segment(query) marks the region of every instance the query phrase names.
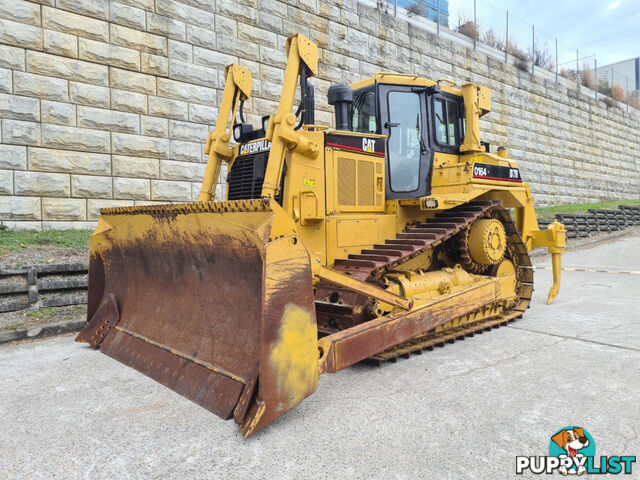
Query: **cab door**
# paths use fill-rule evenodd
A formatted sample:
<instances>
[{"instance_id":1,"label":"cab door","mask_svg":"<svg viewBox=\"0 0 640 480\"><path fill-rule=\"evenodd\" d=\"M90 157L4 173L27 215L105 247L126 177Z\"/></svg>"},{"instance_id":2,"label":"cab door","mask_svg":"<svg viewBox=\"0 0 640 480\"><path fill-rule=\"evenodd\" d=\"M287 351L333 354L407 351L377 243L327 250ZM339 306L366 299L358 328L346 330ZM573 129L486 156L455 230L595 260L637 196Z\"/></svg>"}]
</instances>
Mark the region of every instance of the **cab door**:
<instances>
[{"instance_id":1,"label":"cab door","mask_svg":"<svg viewBox=\"0 0 640 480\"><path fill-rule=\"evenodd\" d=\"M387 176L386 193L387 199L405 199L421 197L430 194L431 154L429 147L427 122L426 89L391 85L379 85L381 132L387 136L386 178Z\"/></svg>"}]
</instances>

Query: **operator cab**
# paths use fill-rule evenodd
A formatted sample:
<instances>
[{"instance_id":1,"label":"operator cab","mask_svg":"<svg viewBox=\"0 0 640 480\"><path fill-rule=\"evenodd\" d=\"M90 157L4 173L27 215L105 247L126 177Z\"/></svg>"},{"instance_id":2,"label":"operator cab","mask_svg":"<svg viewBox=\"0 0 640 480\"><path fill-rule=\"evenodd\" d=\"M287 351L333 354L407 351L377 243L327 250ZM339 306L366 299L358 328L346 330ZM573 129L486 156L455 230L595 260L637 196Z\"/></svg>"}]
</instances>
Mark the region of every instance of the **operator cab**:
<instances>
[{"instance_id":1,"label":"operator cab","mask_svg":"<svg viewBox=\"0 0 640 480\"><path fill-rule=\"evenodd\" d=\"M443 88L437 83L411 76L389 74L389 83L385 83L385 74L379 74L375 77L353 85L355 89L343 84L331 85L328 102L334 106L336 114L336 129L355 132L386 135L386 199L403 199L418 198L430 194L432 167L435 153L459 155L464 136L464 107L460 91L447 85ZM342 95L334 95L338 88Z\"/></svg>"}]
</instances>

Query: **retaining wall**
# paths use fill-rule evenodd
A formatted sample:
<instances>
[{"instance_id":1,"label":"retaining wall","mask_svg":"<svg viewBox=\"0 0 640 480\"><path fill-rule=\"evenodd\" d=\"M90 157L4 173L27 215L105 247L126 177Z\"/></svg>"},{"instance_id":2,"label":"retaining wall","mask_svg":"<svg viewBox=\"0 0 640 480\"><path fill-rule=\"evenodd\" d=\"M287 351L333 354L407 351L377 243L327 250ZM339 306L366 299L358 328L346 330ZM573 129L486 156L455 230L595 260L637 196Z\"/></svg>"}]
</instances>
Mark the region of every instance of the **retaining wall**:
<instances>
[{"instance_id":1,"label":"retaining wall","mask_svg":"<svg viewBox=\"0 0 640 480\"><path fill-rule=\"evenodd\" d=\"M469 41L444 30L438 38L429 22L402 16L397 18L376 9L371 0L156 0L13 0L0 3L0 220L13 228L93 228L100 207L196 200L206 159L203 150L207 134L215 121L223 83L223 66L236 61L254 74L254 97L248 104L249 119L258 124L260 115L275 112L285 61L286 36L299 32L312 38L320 47L320 73L315 80L319 123L332 122L325 95L331 82L351 82L381 71L415 72L426 77L478 82L493 88L493 111L480 123L484 139L495 145L506 145L532 187L539 205L640 197L640 163L636 149L640 131L637 117L574 90L563 78L559 84L546 72L531 75L503 62L500 53L484 47L474 52Z\"/></svg>"}]
</instances>

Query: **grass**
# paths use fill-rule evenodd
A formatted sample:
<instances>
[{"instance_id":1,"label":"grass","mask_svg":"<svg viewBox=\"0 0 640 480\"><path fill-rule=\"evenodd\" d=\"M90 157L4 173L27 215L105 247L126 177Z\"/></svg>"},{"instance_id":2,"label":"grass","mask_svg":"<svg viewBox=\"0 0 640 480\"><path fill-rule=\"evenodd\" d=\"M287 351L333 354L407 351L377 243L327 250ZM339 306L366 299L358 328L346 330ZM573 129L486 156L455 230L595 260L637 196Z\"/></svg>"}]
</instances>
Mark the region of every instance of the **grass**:
<instances>
[{"instance_id":1,"label":"grass","mask_svg":"<svg viewBox=\"0 0 640 480\"><path fill-rule=\"evenodd\" d=\"M58 307L44 307L37 309L27 309L15 312L8 312L0 314L0 331L10 330L27 329L48 324L76 319L80 319L86 317L87 309L86 304L73 305Z\"/></svg>"},{"instance_id":2,"label":"grass","mask_svg":"<svg viewBox=\"0 0 640 480\"><path fill-rule=\"evenodd\" d=\"M562 205L540 208L536 208L536 211L538 218L546 219L550 220L554 219L556 214L560 213L565 214L576 214L587 213L589 209L607 209L616 208L620 205L629 205L640 204L640 199L636 200L623 200L603 202L579 204Z\"/></svg>"},{"instance_id":3,"label":"grass","mask_svg":"<svg viewBox=\"0 0 640 480\"><path fill-rule=\"evenodd\" d=\"M46 319L51 318L56 315L57 311L54 307L45 307L35 310L30 310L26 312L29 317L40 319Z\"/></svg>"},{"instance_id":4,"label":"grass","mask_svg":"<svg viewBox=\"0 0 640 480\"><path fill-rule=\"evenodd\" d=\"M17 322L5 326L4 329L7 330L16 330L24 324L24 322Z\"/></svg>"},{"instance_id":5,"label":"grass","mask_svg":"<svg viewBox=\"0 0 640 480\"><path fill-rule=\"evenodd\" d=\"M93 231L83 230L56 230L34 231L26 231L3 229L0 228L0 256L10 252L25 248L37 246L55 246L72 248L77 247L88 247L89 237Z\"/></svg>"},{"instance_id":6,"label":"grass","mask_svg":"<svg viewBox=\"0 0 640 480\"><path fill-rule=\"evenodd\" d=\"M30 317L36 319L50 319L56 317L65 320L74 318L80 314L86 313L86 305L73 305L65 307L62 309L58 307L43 307L33 310L29 310L25 313ZM61 310L64 310L65 314L61 314Z\"/></svg>"}]
</instances>

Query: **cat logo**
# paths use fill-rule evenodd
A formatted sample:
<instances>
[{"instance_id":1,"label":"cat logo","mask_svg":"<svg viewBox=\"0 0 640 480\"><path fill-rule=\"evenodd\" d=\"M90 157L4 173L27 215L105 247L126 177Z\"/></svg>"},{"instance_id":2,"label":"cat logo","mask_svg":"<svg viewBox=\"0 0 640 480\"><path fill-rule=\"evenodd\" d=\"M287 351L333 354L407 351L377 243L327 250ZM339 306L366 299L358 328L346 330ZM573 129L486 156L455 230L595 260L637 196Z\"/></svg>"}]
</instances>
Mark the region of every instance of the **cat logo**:
<instances>
[{"instance_id":1,"label":"cat logo","mask_svg":"<svg viewBox=\"0 0 640 480\"><path fill-rule=\"evenodd\" d=\"M364 152L375 153L375 139L373 139L363 138L363 142L362 149Z\"/></svg>"},{"instance_id":2,"label":"cat logo","mask_svg":"<svg viewBox=\"0 0 640 480\"><path fill-rule=\"evenodd\" d=\"M237 155L245 155L264 152L269 150L271 146L271 142L265 139L261 139L256 141L251 142L240 145L239 154Z\"/></svg>"}]
</instances>

